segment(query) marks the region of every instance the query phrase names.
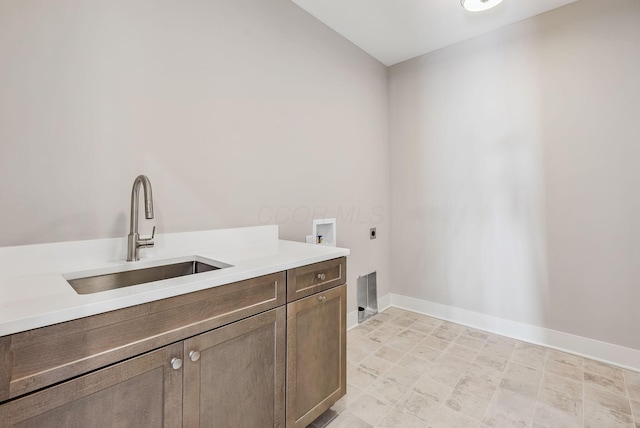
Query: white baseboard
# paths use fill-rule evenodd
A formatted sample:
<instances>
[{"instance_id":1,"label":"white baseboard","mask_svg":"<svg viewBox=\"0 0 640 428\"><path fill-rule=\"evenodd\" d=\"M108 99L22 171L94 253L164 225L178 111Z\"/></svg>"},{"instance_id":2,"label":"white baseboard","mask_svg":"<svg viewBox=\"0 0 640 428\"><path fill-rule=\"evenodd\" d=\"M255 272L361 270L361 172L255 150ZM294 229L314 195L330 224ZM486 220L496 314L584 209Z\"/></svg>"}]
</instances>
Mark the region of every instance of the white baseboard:
<instances>
[{"instance_id":1,"label":"white baseboard","mask_svg":"<svg viewBox=\"0 0 640 428\"><path fill-rule=\"evenodd\" d=\"M379 310L382 311L388 307L392 306L494 333L523 341L548 347L636 371L640 371L640 350L625 347L592 339L532 325L522 323L489 315L401 295L390 293L379 298ZM357 326L357 310L348 314L347 325L349 329Z\"/></svg>"},{"instance_id":2,"label":"white baseboard","mask_svg":"<svg viewBox=\"0 0 640 428\"><path fill-rule=\"evenodd\" d=\"M350 330L358 325L358 311L354 311L347 313L347 330Z\"/></svg>"}]
</instances>

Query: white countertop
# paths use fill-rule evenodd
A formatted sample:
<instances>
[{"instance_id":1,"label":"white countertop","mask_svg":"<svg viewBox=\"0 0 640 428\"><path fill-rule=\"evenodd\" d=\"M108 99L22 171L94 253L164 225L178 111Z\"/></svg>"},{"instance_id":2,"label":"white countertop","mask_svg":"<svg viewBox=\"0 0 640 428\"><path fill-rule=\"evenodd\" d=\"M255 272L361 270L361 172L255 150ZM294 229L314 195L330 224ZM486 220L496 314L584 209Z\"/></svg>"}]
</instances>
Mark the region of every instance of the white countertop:
<instances>
[{"instance_id":1,"label":"white countertop","mask_svg":"<svg viewBox=\"0 0 640 428\"><path fill-rule=\"evenodd\" d=\"M261 226L247 228L227 229L160 235L156 235L154 248L140 250L140 262L125 262L126 238L121 238L12 247L0 247L0 336L6 335L188 293L348 255L349 249L278 240L278 226ZM110 270L130 270L162 264L167 260L179 259L193 256L209 259L231 265L223 269L96 293L80 295L70 286L65 277L90 276Z\"/></svg>"}]
</instances>

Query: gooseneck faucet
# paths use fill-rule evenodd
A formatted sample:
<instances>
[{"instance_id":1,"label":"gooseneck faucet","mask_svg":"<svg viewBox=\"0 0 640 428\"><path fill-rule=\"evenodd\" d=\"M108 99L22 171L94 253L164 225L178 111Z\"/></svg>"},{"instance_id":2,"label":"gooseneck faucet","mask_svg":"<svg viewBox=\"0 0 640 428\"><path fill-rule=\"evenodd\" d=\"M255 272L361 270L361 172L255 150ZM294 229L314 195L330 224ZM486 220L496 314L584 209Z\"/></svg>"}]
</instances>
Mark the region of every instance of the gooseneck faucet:
<instances>
[{"instance_id":1,"label":"gooseneck faucet","mask_svg":"<svg viewBox=\"0 0 640 428\"><path fill-rule=\"evenodd\" d=\"M128 236L127 253L127 261L135 261L139 260L139 249L145 247L154 247L155 225L153 228L152 236L149 238L140 238L138 231L139 191L142 184L144 192L145 219L154 219L152 188L149 179L144 175L139 175L134 181L132 189L131 200L131 209L130 232Z\"/></svg>"}]
</instances>

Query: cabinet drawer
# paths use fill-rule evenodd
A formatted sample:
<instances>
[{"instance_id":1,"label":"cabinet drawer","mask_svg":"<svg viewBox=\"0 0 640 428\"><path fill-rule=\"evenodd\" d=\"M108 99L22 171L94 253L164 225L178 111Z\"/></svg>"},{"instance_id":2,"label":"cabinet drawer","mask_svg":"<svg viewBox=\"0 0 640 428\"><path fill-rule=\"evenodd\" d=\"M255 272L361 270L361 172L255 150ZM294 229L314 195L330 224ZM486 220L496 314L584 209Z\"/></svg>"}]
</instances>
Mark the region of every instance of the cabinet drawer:
<instances>
[{"instance_id":1,"label":"cabinet drawer","mask_svg":"<svg viewBox=\"0 0 640 428\"><path fill-rule=\"evenodd\" d=\"M290 302L316 293L346 283L346 258L343 257L296 268L287 271L287 301Z\"/></svg>"},{"instance_id":2,"label":"cabinet drawer","mask_svg":"<svg viewBox=\"0 0 640 428\"><path fill-rule=\"evenodd\" d=\"M0 338L0 402L16 397L73 377L230 323L284 304L286 299L286 274L281 272L187 294L36 329Z\"/></svg>"}]
</instances>

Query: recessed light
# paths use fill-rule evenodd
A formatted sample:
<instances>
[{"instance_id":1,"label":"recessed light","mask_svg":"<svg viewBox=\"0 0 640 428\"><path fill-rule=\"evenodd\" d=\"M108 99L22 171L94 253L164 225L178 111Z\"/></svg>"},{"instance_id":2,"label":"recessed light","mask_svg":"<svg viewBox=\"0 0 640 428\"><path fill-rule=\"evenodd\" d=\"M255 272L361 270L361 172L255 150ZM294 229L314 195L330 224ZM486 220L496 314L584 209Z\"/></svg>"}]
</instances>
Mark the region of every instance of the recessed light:
<instances>
[{"instance_id":1,"label":"recessed light","mask_svg":"<svg viewBox=\"0 0 640 428\"><path fill-rule=\"evenodd\" d=\"M466 10L474 12L483 11L490 9L500 4L504 0L461 0L461 4Z\"/></svg>"}]
</instances>

